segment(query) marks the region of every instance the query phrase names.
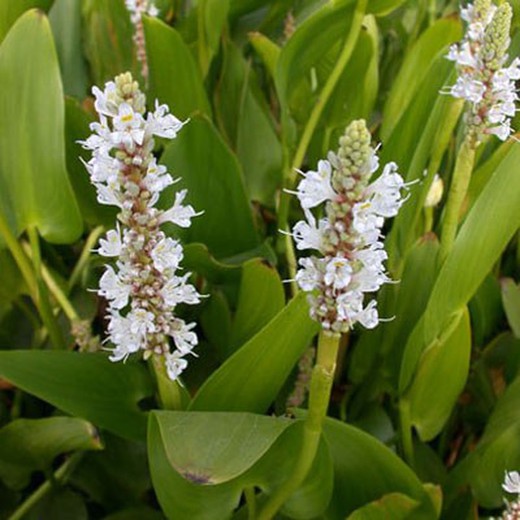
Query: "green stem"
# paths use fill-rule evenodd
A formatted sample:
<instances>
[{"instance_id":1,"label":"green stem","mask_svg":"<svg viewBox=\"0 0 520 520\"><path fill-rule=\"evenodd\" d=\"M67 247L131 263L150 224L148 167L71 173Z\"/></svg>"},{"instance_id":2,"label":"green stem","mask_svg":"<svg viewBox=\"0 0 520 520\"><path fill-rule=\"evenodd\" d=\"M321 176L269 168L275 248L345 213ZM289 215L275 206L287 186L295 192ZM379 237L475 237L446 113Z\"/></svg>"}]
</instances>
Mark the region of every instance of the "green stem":
<instances>
[{"instance_id":1,"label":"green stem","mask_svg":"<svg viewBox=\"0 0 520 520\"><path fill-rule=\"evenodd\" d=\"M46 495L58 484L63 485L68 479L83 456L85 452L77 452L69 457L56 471L52 476L52 478L48 479L27 498L11 515L7 520L20 520Z\"/></svg>"},{"instance_id":2,"label":"green stem","mask_svg":"<svg viewBox=\"0 0 520 520\"><path fill-rule=\"evenodd\" d=\"M40 266L42 278L48 289L54 297L62 309L69 320L72 321L78 319L78 315L70 301L45 265L41 264ZM28 255L28 256L32 257L32 253L31 249L27 243L23 243L23 247Z\"/></svg>"},{"instance_id":3,"label":"green stem","mask_svg":"<svg viewBox=\"0 0 520 520\"><path fill-rule=\"evenodd\" d=\"M62 350L66 350L66 343L55 317L48 295L47 289L43 280L42 273L42 267L38 233L34 227L30 227L27 231L32 253L32 260L37 281L37 306L44 325L48 332L54 348Z\"/></svg>"},{"instance_id":4,"label":"green stem","mask_svg":"<svg viewBox=\"0 0 520 520\"><path fill-rule=\"evenodd\" d=\"M93 248L97 242L100 236L104 230L103 226L98 226L92 230L87 238L83 249L79 259L76 264L69 279L68 284L68 290L70 291L75 285L89 260Z\"/></svg>"},{"instance_id":5,"label":"green stem","mask_svg":"<svg viewBox=\"0 0 520 520\"><path fill-rule=\"evenodd\" d=\"M248 520L256 520L256 496L255 492L254 487L246 487L244 491L246 501L248 510Z\"/></svg>"},{"instance_id":6,"label":"green stem","mask_svg":"<svg viewBox=\"0 0 520 520\"><path fill-rule=\"evenodd\" d=\"M155 375L161 408L167 410L183 410L182 400L182 396L179 382L170 380L167 374L164 358L161 356L152 355L149 361Z\"/></svg>"},{"instance_id":7,"label":"green stem","mask_svg":"<svg viewBox=\"0 0 520 520\"><path fill-rule=\"evenodd\" d=\"M334 376L340 340L340 336L322 331L319 337L317 359L311 378L308 412L305 421L301 449L295 466L287 481L272 495L258 515L258 520L271 520L287 500L294 494L304 481L311 468L317 452L321 436L322 424L327 413Z\"/></svg>"},{"instance_id":8,"label":"green stem","mask_svg":"<svg viewBox=\"0 0 520 520\"><path fill-rule=\"evenodd\" d=\"M30 262L24 252L16 237L11 231L8 224L3 215L0 212L0 233L11 253L26 283L34 301L36 304L37 286L37 281Z\"/></svg>"},{"instance_id":9,"label":"green stem","mask_svg":"<svg viewBox=\"0 0 520 520\"><path fill-rule=\"evenodd\" d=\"M453 246L456 236L460 216L463 203L467 193L475 160L475 147L472 143L470 138L466 138L459 151L456 161L442 226L440 254L440 259L441 263L445 261Z\"/></svg>"},{"instance_id":10,"label":"green stem","mask_svg":"<svg viewBox=\"0 0 520 520\"><path fill-rule=\"evenodd\" d=\"M415 460L414 454L411 419L410 414L410 403L404 398L402 398L399 403L400 427L402 451L405 459L409 466L413 468Z\"/></svg>"},{"instance_id":11,"label":"green stem","mask_svg":"<svg viewBox=\"0 0 520 520\"><path fill-rule=\"evenodd\" d=\"M296 179L296 170L302 166L308 147L323 112L346 66L352 55L362 27L362 23L364 18L368 0L358 0L354 13L349 33L346 39L342 50L331 73L326 82L313 109L305 127L291 165L290 169L285 171L285 189L292 189ZM283 191L280 195L280 202L278 212L278 227L282 230L287 230L290 197L291 196Z\"/></svg>"}]
</instances>

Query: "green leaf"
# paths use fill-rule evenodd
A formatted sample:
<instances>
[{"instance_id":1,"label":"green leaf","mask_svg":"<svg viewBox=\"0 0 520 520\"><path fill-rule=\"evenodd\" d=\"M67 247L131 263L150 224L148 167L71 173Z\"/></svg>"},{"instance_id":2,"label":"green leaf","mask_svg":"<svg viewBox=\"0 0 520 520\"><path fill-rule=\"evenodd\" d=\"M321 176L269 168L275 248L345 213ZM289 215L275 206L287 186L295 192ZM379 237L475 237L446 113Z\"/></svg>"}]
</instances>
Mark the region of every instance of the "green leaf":
<instances>
[{"instance_id":1,"label":"green leaf","mask_svg":"<svg viewBox=\"0 0 520 520\"><path fill-rule=\"evenodd\" d=\"M293 422L287 419L280 419L245 413L199 412L175 412L153 411L150 420L157 422L170 465L187 480L200 484L213 485L225 483L243 474L263 456L278 437Z\"/></svg>"},{"instance_id":2,"label":"green leaf","mask_svg":"<svg viewBox=\"0 0 520 520\"><path fill-rule=\"evenodd\" d=\"M243 264L238 304L231 331L230 350L234 351L252 337L283 309L285 302L284 290L279 275L273 268L259 260L253 259Z\"/></svg>"},{"instance_id":3,"label":"green leaf","mask_svg":"<svg viewBox=\"0 0 520 520\"><path fill-rule=\"evenodd\" d=\"M211 115L211 109L204 88L201 75L188 47L176 30L157 19L145 17L144 24L150 79L150 90L153 97L168 105L173 114L182 119L186 118L197 111Z\"/></svg>"},{"instance_id":4,"label":"green leaf","mask_svg":"<svg viewBox=\"0 0 520 520\"><path fill-rule=\"evenodd\" d=\"M505 312L510 326L516 338L520 338L520 287L510 278L501 279L502 293L502 300Z\"/></svg>"},{"instance_id":5,"label":"green leaf","mask_svg":"<svg viewBox=\"0 0 520 520\"><path fill-rule=\"evenodd\" d=\"M421 507L415 512L414 519L430 520L437 517L433 514L433 504L413 471L391 450L371 436L353 427L330 418L324 421L324 435L330 449L334 467L334 492L326 516L329 520L342 520L357 509L389 493L401 493L420 503Z\"/></svg>"},{"instance_id":6,"label":"green leaf","mask_svg":"<svg viewBox=\"0 0 520 520\"><path fill-rule=\"evenodd\" d=\"M113 79L117 75L130 70L135 78L140 78L140 65L136 58L133 41L133 26L123 0L83 0L82 6L84 25L84 42L85 54L89 62L94 84L102 87L104 83Z\"/></svg>"},{"instance_id":7,"label":"green leaf","mask_svg":"<svg viewBox=\"0 0 520 520\"><path fill-rule=\"evenodd\" d=\"M146 422L146 414L140 411L137 404L140 400L152 394L151 380L143 366L131 363L123 364L112 364L106 356L98 354L83 354L59 351L0 351L0 375L21 389L42 399L62 410L73 415L84 418L123 437L131 439L141 439L145 436Z\"/></svg>"},{"instance_id":8,"label":"green leaf","mask_svg":"<svg viewBox=\"0 0 520 520\"><path fill-rule=\"evenodd\" d=\"M183 179L175 185L176 189L188 188L187 200L196 210L205 212L193 220L190 228L179 232L185 242L201 242L207 245L212 254L218 258L229 257L253 248L260 244L254 224L251 210L246 196L240 168L236 158L227 147L209 120L202 116L197 115L184 127L176 139L168 146L163 155L161 161L173 174Z\"/></svg>"},{"instance_id":9,"label":"green leaf","mask_svg":"<svg viewBox=\"0 0 520 520\"><path fill-rule=\"evenodd\" d=\"M432 439L441 431L450 415L452 410L464 387L468 376L471 352L471 330L468 310L464 309L461 313L451 332L425 350L422 355L417 368L414 380L405 397L410 403L410 410L411 420L423 441L428 441ZM442 385L438 384L439 376L442 376ZM432 395L432 388L436 388L434 399Z\"/></svg>"},{"instance_id":10,"label":"green leaf","mask_svg":"<svg viewBox=\"0 0 520 520\"><path fill-rule=\"evenodd\" d=\"M425 314L408 340L400 376L400 391L405 390L411 379L419 358L425 347L433 343L449 325L460 310L464 307L474 294L520 225L520 179L516 174L516 165L520 159L520 146L515 145L501 163L471 210L459 232L453 249L443 265L434 286Z\"/></svg>"},{"instance_id":11,"label":"green leaf","mask_svg":"<svg viewBox=\"0 0 520 520\"><path fill-rule=\"evenodd\" d=\"M312 340L318 329L317 324L310 319L305 294L300 294L295 298L257 334L224 363L205 383L200 389L191 404L191 410L246 411L264 413L279 392L290 372Z\"/></svg>"},{"instance_id":12,"label":"green leaf","mask_svg":"<svg viewBox=\"0 0 520 520\"><path fill-rule=\"evenodd\" d=\"M394 520L404 520L413 518L412 514L418 505L418 502L401 493L389 493L377 500L357 510L348 516L347 520L380 520L387 518Z\"/></svg>"},{"instance_id":13,"label":"green leaf","mask_svg":"<svg viewBox=\"0 0 520 520\"><path fill-rule=\"evenodd\" d=\"M10 0L0 0L0 42L1 42L11 27L18 18L21 15L26 11L32 8L36 8L48 11L51 7L54 0L18 0L14 1Z\"/></svg>"},{"instance_id":14,"label":"green leaf","mask_svg":"<svg viewBox=\"0 0 520 520\"><path fill-rule=\"evenodd\" d=\"M32 472L38 470L42 471L47 470L58 455L78 450L98 450L103 449L96 431L90 423L80 419L64 417L53 417L42 419L17 419L0 429L0 478L10 486L19 489L27 485Z\"/></svg>"},{"instance_id":15,"label":"green leaf","mask_svg":"<svg viewBox=\"0 0 520 520\"><path fill-rule=\"evenodd\" d=\"M435 62L440 58L444 58L446 46L460 39L461 35L461 24L456 18L452 17L438 20L424 32L406 55L402 66L393 84L384 108L384 116L381 128L381 138L385 143L396 127L407 108L411 106L412 101L421 84L430 73Z\"/></svg>"},{"instance_id":16,"label":"green leaf","mask_svg":"<svg viewBox=\"0 0 520 520\"><path fill-rule=\"evenodd\" d=\"M82 230L81 217L67 175L65 164L63 94L57 57L49 24L47 19L40 11L32 10L24 14L15 24L0 46L0 147L0 208L17 234L34 225L46 240L56 243L70 243L78 238Z\"/></svg>"},{"instance_id":17,"label":"green leaf","mask_svg":"<svg viewBox=\"0 0 520 520\"><path fill-rule=\"evenodd\" d=\"M86 96L89 85L88 73L82 50L82 26L81 3L73 0L55 0L54 4L49 14L49 18L53 32L61 70L65 94L81 99Z\"/></svg>"}]
</instances>

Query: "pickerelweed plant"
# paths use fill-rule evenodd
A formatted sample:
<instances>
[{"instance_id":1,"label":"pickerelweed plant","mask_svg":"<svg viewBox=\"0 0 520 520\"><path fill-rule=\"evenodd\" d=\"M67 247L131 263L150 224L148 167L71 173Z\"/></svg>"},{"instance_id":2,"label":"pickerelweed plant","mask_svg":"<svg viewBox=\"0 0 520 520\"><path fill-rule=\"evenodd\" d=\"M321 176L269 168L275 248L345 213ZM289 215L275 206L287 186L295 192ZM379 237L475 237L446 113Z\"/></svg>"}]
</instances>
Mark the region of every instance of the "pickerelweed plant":
<instances>
[{"instance_id":1,"label":"pickerelweed plant","mask_svg":"<svg viewBox=\"0 0 520 520\"><path fill-rule=\"evenodd\" d=\"M162 190L175 182L164 166L158 165L153 154L155 136L174 139L184 124L168 112L168 106L156 104L155 112L145 115L145 97L130 74L126 73L116 77L114 82L108 82L103 91L94 86L95 106L100 121L91 124L92 135L82 143L85 148L92 151L92 158L86 165L100 203L117 206L119 210L117 226L100 240L99 255L116 259L115 268L109 264L100 280L99 294L109 300L108 323L108 339L115 346L110 357L111 361L125 360L130 354L142 351L145 360L152 356L164 359L167 375L175 381L187 366L186 356L192 353L198 342L193 323L187 324L174 314L175 305L200 303L200 296L194 287L187 282L190 273L178 275L184 252L179 241L169 237L161 229L161 225L169 222L182 227L190 227L191 218L198 215L191 206L182 204L187 192L183 190L176 193L174 204L167 211L155 208ZM174 344L173 351L170 345L171 338Z\"/></svg>"},{"instance_id":2,"label":"pickerelweed plant","mask_svg":"<svg viewBox=\"0 0 520 520\"><path fill-rule=\"evenodd\" d=\"M455 238L461 207L466 194L475 159L475 151L488 135L495 135L504 142L511 134L511 119L516 113L515 102L519 99L516 91L515 80L520 79L520 58L515 58L507 67L512 15L512 8L506 1L498 6L494 5L491 0L475 0L474 4L470 4L461 9L461 17L467 24L465 36L461 43L451 45L447 58L455 63L458 75L457 82L446 91L454 97L465 101L465 139L461 146L456 164L442 228L441 259L445 258L450 251Z\"/></svg>"},{"instance_id":3,"label":"pickerelweed plant","mask_svg":"<svg viewBox=\"0 0 520 520\"><path fill-rule=\"evenodd\" d=\"M269 519L305 479L315 457L320 437L322 422L326 415L336 366L336 361L341 335L348 332L357 323L369 329L376 327L381 320L378 315L376 299L371 299L365 304L365 295L377 292L382 284L390 282L383 264L387 257L384 247L382 229L386 218L395 217L406 198L402 196L408 187L397 170L397 165L393 162L386 165L381 175L371 182L372 175L379 169L379 159L375 150L371 145L371 135L364 120L357 120L349 124L340 140L337 153L329 152L328 159L319 161L317 171L301 172L303 176L295 191L306 218L294 224L292 233L298 250L311 250L318 253L299 260L300 268L295 276L298 286L307 293L311 317L321 324L316 363L312 372L309 397L309 406L301 454L292 476L267 503L259 518L263 520ZM323 211L319 217L312 214L317 208Z\"/></svg>"}]
</instances>

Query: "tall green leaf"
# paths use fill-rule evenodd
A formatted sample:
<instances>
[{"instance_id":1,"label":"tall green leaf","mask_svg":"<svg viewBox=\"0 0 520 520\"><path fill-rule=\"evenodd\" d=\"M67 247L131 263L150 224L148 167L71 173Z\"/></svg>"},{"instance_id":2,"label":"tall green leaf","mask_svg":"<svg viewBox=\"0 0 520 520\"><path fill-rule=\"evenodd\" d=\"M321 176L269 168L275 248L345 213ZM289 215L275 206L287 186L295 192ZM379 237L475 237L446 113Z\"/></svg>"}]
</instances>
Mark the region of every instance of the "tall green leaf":
<instances>
[{"instance_id":1,"label":"tall green leaf","mask_svg":"<svg viewBox=\"0 0 520 520\"><path fill-rule=\"evenodd\" d=\"M190 228L181 232L185 242L201 242L207 245L210 251L218 258L233 256L253 248L260 244L254 224L251 210L246 195L240 167L235 157L225 144L209 120L203 116L197 115L190 120L175 139L167 148L161 160L175 176L180 176L182 180L175 185L176 189L188 188L187 200L196 210L205 212L193 220Z\"/></svg>"},{"instance_id":2,"label":"tall green leaf","mask_svg":"<svg viewBox=\"0 0 520 520\"><path fill-rule=\"evenodd\" d=\"M280 390L295 364L308 346L313 336L317 331L317 324L308 317L308 306L304 294L299 294L258 333L223 364L203 385L191 403L191 410L247 411L261 413L265 412Z\"/></svg>"},{"instance_id":3,"label":"tall green leaf","mask_svg":"<svg viewBox=\"0 0 520 520\"><path fill-rule=\"evenodd\" d=\"M65 163L63 94L57 57L48 20L40 11L32 10L24 14L15 24L0 47L0 147L0 208L17 234L29 227L35 226L46 240L57 243L67 243L75 241L82 231L81 217L67 175Z\"/></svg>"},{"instance_id":4,"label":"tall green leaf","mask_svg":"<svg viewBox=\"0 0 520 520\"><path fill-rule=\"evenodd\" d=\"M177 117L185 119L196 111L211 115L211 109L204 88L200 71L188 47L176 30L157 19L145 17L144 22L148 61L150 74L150 90L152 95L162 103L166 103Z\"/></svg>"},{"instance_id":5,"label":"tall green leaf","mask_svg":"<svg viewBox=\"0 0 520 520\"><path fill-rule=\"evenodd\" d=\"M52 5L54 0L18 0L14 1L10 0L0 0L0 42L1 42L17 18L27 10L32 8L36 8L48 11Z\"/></svg>"}]
</instances>

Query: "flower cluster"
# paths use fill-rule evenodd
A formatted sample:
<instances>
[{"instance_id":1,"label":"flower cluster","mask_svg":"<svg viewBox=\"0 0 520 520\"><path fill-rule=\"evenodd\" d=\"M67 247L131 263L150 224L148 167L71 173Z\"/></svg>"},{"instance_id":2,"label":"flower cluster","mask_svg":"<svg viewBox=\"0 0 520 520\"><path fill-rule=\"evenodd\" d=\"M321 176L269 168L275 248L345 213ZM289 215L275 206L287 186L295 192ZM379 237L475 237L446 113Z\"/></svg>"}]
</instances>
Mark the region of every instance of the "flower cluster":
<instances>
[{"instance_id":1,"label":"flower cluster","mask_svg":"<svg viewBox=\"0 0 520 520\"><path fill-rule=\"evenodd\" d=\"M520 474L516 470L511 472L506 472L504 482L502 486L504 490L508 493L516 495L516 502L507 502L507 510L503 512L502 519L505 520L520 520Z\"/></svg>"},{"instance_id":2,"label":"flower cluster","mask_svg":"<svg viewBox=\"0 0 520 520\"><path fill-rule=\"evenodd\" d=\"M180 303L197 304L201 297L192 285L187 284L189 273L178 277L177 272L183 257L183 249L178 241L166 236L160 228L161 224L170 222L182 227L190 226L192 217L197 215L191 206L182 204L187 190L177 192L173 206L165 212L154 207L164 189L175 182L164 166L158 165L153 155L154 137L175 138L183 123L169 113L166 105L156 105L155 112L145 115L145 98L130 74L126 73L107 83L104 90L94 87L95 107L100 120L91 124L92 135L82 143L85 148L92 151L92 159L85 165L97 190L97 199L102 204L115 205L120 209L117 226L101 239L98 253L103 256L116 259L116 269L108 265L100 281L99 294L109 300L109 339L115 346L110 359L114 361L124 360L132 353L143 350L145 359L153 354L164 356L169 377L174 381L187 366L186 355L191 353L198 341L193 330L195 323L187 324L173 314L174 307ZM176 348L171 353L169 337L173 339Z\"/></svg>"},{"instance_id":3,"label":"flower cluster","mask_svg":"<svg viewBox=\"0 0 520 520\"><path fill-rule=\"evenodd\" d=\"M144 29L141 15L146 14L155 18L158 14L158 10L153 0L125 0L126 7L130 14L131 20L134 26L134 32L133 39L136 46L136 52L138 61L141 63L141 72L144 79L148 79L148 66L145 42Z\"/></svg>"},{"instance_id":4,"label":"flower cluster","mask_svg":"<svg viewBox=\"0 0 520 520\"><path fill-rule=\"evenodd\" d=\"M453 97L465 99L471 105L466 117L470 134L475 144L480 143L486 134L494 134L504 142L512 132L510 122L516 111L515 104L518 98L514 81L520 79L520 59L516 57L508 67L504 66L508 59L507 51L510 44L509 34L511 25L512 11L509 4L503 3L497 7L489 0L475 0L474 4L462 9L461 16L468 24L465 36L461 43L452 45L447 58L457 63L458 77L456 84L449 88L449 92Z\"/></svg>"},{"instance_id":5,"label":"flower cluster","mask_svg":"<svg viewBox=\"0 0 520 520\"><path fill-rule=\"evenodd\" d=\"M295 276L300 289L308 292L312 317L320 322L324 329L337 333L345 332L358 322L367 328L373 328L380 322L374 298L364 305L364 293L372 293L378 290L382 284L390 281L385 272L383 262L388 258L383 246L381 231L386 218L395 216L404 201L401 192L406 186L394 163L387 164L379 177L370 183L371 176L379 168L379 161L375 150L370 146L371 136L363 120L351 122L340 140L338 154L329 153L328 160L319 161L318 170L304 173L295 193L298 197L306 218L295 224L292 234L299 250L310 249L320 251L322 257L310 256L299 260L300 268ZM324 216L318 220L310 210L325 203Z\"/></svg>"}]
</instances>

